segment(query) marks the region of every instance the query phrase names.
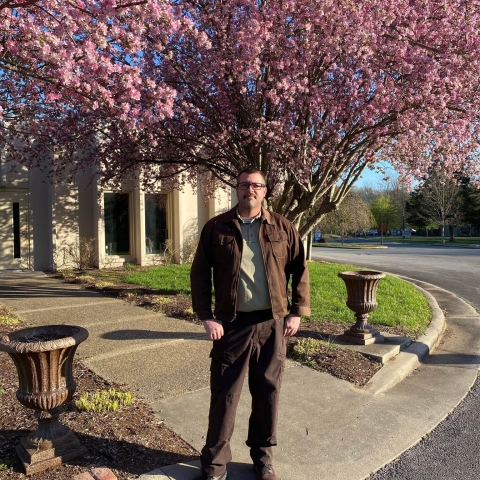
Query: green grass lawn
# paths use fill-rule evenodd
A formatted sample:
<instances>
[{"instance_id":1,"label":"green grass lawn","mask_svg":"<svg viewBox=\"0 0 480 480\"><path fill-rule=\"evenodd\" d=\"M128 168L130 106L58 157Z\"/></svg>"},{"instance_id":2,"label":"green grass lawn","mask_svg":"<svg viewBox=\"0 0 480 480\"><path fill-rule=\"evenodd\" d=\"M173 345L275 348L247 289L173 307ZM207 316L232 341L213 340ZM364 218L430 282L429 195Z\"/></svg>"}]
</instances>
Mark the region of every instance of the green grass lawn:
<instances>
[{"instance_id":1,"label":"green grass lawn","mask_svg":"<svg viewBox=\"0 0 480 480\"><path fill-rule=\"evenodd\" d=\"M429 245L442 245L440 236L422 236L412 235L414 236L403 238L400 236L383 236L384 243L416 244ZM455 237L454 242L450 242L449 237L445 236L445 246L463 246L474 247L480 244L480 237ZM368 236L366 237L357 237L356 240L357 245L361 246L363 244L380 244L381 240L381 236ZM337 237L327 236L328 238L328 243L316 243L314 246L325 247L331 244L338 247L341 243L341 239ZM350 247L353 245L351 244L345 244L345 246ZM350 242L353 237L348 237Z\"/></svg>"},{"instance_id":2,"label":"green grass lawn","mask_svg":"<svg viewBox=\"0 0 480 480\"><path fill-rule=\"evenodd\" d=\"M370 314L369 320L372 324L401 327L407 335L417 336L425 331L431 318L431 312L427 299L411 284L387 275L387 277L380 281L377 294L378 308ZM363 270L357 267L323 262L309 262L309 266L311 290L311 304L312 312L311 316L303 321L326 321L350 324L354 322L354 314L346 305L346 288L343 280L338 277L339 272L349 270ZM125 282L153 288L164 294L179 294L190 295L190 284L189 280L190 264L153 267L124 275L121 280Z\"/></svg>"},{"instance_id":3,"label":"green grass lawn","mask_svg":"<svg viewBox=\"0 0 480 480\"><path fill-rule=\"evenodd\" d=\"M441 241L441 237L437 236L419 236L415 235L404 239L400 236L384 237L384 240L389 239L396 242L403 243L416 243L423 244L442 245ZM452 246L471 246L480 245L480 237L455 237L454 242L450 242L449 236L445 236L445 245Z\"/></svg>"},{"instance_id":4,"label":"green grass lawn","mask_svg":"<svg viewBox=\"0 0 480 480\"><path fill-rule=\"evenodd\" d=\"M189 279L191 264L181 264L183 265L172 264L172 265L153 267L140 271L129 273L120 279L125 282L139 285L155 289L164 294L191 294L190 285L190 277Z\"/></svg>"},{"instance_id":5,"label":"green grass lawn","mask_svg":"<svg viewBox=\"0 0 480 480\"><path fill-rule=\"evenodd\" d=\"M401 327L410 335L424 333L432 317L431 310L427 300L421 292L412 285L395 277L387 275L379 284L377 294L378 308L369 315L369 322L372 324ZM311 302L312 314L309 320L314 321L324 320L341 323L351 323L355 320L353 313L345 304L347 297L346 288L343 280L338 277L339 272L351 270L367 270L366 268L323 262L309 262L311 293Z\"/></svg>"}]
</instances>

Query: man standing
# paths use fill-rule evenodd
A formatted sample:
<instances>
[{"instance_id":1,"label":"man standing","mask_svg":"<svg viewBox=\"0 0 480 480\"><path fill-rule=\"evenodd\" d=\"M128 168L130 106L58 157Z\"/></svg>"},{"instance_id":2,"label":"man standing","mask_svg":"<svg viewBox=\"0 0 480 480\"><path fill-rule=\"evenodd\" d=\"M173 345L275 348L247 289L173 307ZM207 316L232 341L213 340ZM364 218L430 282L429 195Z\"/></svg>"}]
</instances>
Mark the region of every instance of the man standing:
<instances>
[{"instance_id":1,"label":"man standing","mask_svg":"<svg viewBox=\"0 0 480 480\"><path fill-rule=\"evenodd\" d=\"M286 337L296 334L302 316L310 314L309 279L303 246L298 233L292 224L284 216L262 209L262 203L267 191L265 177L261 171L246 167L237 177L237 206L227 212L210 219L203 228L191 271L191 284L193 308L213 343L211 354L211 399L206 443L201 453L202 480L225 480L227 476L226 466L231 459L230 440L233 433L236 411L247 367L249 372L248 379L252 402L247 441L257 480L277 480L273 468L272 446L277 445L276 432L279 394L286 356ZM215 299L215 306L212 314L212 270ZM291 278L291 303L287 296L287 286Z\"/></svg>"}]
</instances>

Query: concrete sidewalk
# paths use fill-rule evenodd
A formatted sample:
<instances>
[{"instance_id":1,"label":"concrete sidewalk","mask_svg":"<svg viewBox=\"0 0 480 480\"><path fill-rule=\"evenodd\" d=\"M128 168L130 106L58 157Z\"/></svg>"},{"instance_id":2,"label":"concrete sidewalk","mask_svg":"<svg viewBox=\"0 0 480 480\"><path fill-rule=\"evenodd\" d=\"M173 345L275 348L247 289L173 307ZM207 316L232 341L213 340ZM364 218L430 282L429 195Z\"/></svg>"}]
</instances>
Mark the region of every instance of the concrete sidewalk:
<instances>
[{"instance_id":1,"label":"concrete sidewalk","mask_svg":"<svg viewBox=\"0 0 480 480\"><path fill-rule=\"evenodd\" d=\"M480 316L475 310L453 294L429 284L413 281L425 291L434 309L435 317L427 334L398 355L389 360L364 389L289 361L282 389L279 428L279 445L275 453L275 468L281 480L329 479L348 480L364 479L420 440L451 412L468 392L475 381L480 360ZM90 338L79 347L78 354L85 364L105 379L126 384L149 402L168 426L198 450L202 448L207 426L210 342L206 338L202 327L161 315L48 277L40 273L0 272L0 302L26 319L29 325L62 324L81 325L89 330ZM229 480L249 480L254 478L245 441L249 410L249 394L245 391L238 409L236 429L232 442L234 460L229 466ZM198 462L186 465L172 465L141 476L141 480L192 480L199 475ZM446 332L442 335L445 324L442 311L447 314ZM436 351L428 355L437 343Z\"/></svg>"}]
</instances>

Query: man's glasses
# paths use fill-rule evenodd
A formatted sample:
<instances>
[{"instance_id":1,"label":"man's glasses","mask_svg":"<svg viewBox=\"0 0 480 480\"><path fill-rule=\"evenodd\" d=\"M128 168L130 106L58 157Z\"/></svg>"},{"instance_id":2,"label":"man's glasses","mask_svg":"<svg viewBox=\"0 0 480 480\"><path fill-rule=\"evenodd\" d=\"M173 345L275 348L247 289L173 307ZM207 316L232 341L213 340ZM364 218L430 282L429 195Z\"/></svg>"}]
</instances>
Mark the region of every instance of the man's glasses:
<instances>
[{"instance_id":1,"label":"man's glasses","mask_svg":"<svg viewBox=\"0 0 480 480\"><path fill-rule=\"evenodd\" d=\"M265 187L266 187L266 185L261 183L254 183L246 182L242 182L237 184L237 187L242 190L247 190L251 187L255 190L259 190Z\"/></svg>"}]
</instances>

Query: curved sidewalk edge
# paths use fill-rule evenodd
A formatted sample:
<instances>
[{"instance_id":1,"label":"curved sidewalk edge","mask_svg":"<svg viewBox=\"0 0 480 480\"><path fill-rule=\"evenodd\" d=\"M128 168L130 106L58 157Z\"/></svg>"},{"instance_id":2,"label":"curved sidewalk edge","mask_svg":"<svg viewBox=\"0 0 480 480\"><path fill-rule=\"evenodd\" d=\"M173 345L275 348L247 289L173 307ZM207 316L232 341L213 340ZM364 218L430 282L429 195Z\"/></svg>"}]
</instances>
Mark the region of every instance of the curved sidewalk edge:
<instances>
[{"instance_id":1,"label":"curved sidewalk edge","mask_svg":"<svg viewBox=\"0 0 480 480\"><path fill-rule=\"evenodd\" d=\"M376 373L364 387L364 390L373 395L385 392L403 380L406 376L410 375L435 348L441 340L446 324L445 317L434 296L418 285L416 280L398 275L394 275L389 272L389 275L395 276L410 283L420 290L428 300L433 316L427 331L408 347L393 358ZM432 288L439 289L435 285L431 285Z\"/></svg>"},{"instance_id":2,"label":"curved sidewalk edge","mask_svg":"<svg viewBox=\"0 0 480 480\"><path fill-rule=\"evenodd\" d=\"M446 292L440 287L403 276L387 273L410 283L422 292L428 300L430 306L432 310L432 319L425 334L421 336L408 347L393 358L375 374L367 384L362 388L369 393L375 395L385 392L396 385L413 372L437 346L441 340L446 327L446 322L444 314L437 301L434 295L420 286L421 285L425 286L432 291ZM467 307L477 312L461 298L456 297L457 301L462 303Z\"/></svg>"}]
</instances>

